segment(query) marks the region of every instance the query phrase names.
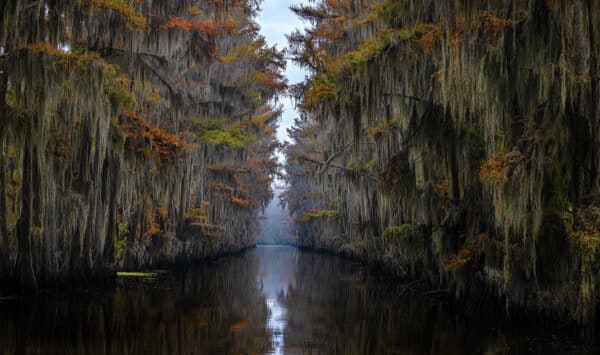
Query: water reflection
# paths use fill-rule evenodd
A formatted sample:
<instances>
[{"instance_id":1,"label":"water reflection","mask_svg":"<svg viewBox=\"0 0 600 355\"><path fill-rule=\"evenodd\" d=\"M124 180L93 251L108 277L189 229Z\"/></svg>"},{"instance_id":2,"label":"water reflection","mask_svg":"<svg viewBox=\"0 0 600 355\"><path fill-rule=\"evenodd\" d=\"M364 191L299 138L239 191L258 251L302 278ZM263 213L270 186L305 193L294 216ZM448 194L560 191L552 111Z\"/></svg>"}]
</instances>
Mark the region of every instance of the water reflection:
<instances>
[{"instance_id":1,"label":"water reflection","mask_svg":"<svg viewBox=\"0 0 600 355\"><path fill-rule=\"evenodd\" d=\"M117 286L107 291L94 290L50 297L39 297L33 301L23 301L0 304L0 347L5 353L42 354L256 354L269 352L271 335L267 328L268 309L260 287L256 280L259 268L259 260L256 254L250 253L243 256L235 256L185 272L171 273L160 273L154 278L119 278Z\"/></svg>"},{"instance_id":2,"label":"water reflection","mask_svg":"<svg viewBox=\"0 0 600 355\"><path fill-rule=\"evenodd\" d=\"M322 354L494 354L517 353L549 354L590 353L596 350L586 340L560 337L537 336L534 330L503 331L488 324L477 323L448 310L443 304L414 295L368 271L365 267L335 257L305 252L289 247L264 246L240 255L205 264L186 271L156 273L153 277L121 277L115 286L108 289L79 291L75 293L38 297L34 300L20 299L0 302L0 354Z\"/></svg>"},{"instance_id":3,"label":"water reflection","mask_svg":"<svg viewBox=\"0 0 600 355\"><path fill-rule=\"evenodd\" d=\"M284 354L285 344L285 339L284 334L287 324L287 312L283 302L285 299L287 290L293 285L293 278L295 271L295 262L290 262L294 260L298 253L296 249L290 247L272 246L262 246L254 251L258 256L261 261L261 266L260 281L269 311L269 317L267 326L272 335L271 341L272 345L271 354Z\"/></svg>"}]
</instances>

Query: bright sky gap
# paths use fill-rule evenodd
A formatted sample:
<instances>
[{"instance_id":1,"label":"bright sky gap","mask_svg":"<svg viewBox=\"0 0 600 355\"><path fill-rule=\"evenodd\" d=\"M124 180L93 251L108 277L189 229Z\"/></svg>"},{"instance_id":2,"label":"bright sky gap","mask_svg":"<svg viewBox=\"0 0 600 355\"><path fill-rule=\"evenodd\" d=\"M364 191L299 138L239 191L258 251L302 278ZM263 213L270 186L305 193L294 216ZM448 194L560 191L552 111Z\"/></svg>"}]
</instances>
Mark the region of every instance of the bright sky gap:
<instances>
[{"instance_id":1,"label":"bright sky gap","mask_svg":"<svg viewBox=\"0 0 600 355\"><path fill-rule=\"evenodd\" d=\"M287 43L286 35L303 26L302 22L293 12L289 10L289 6L300 2L296 0L265 0L262 4L262 10L258 18L258 22L261 27L261 32L270 46L275 45L280 49L285 48ZM285 308L280 305L276 295L269 294L267 302L270 311L269 326L275 334L273 341L273 355L283 354L285 346L285 340L283 336L287 323L285 319ZM289 220L289 216L278 206L279 194L281 190L280 182L276 180L273 185L274 197L265 212L266 219L262 223L263 234L271 234L276 230L283 231L283 221ZM290 97L283 97L279 99L283 105L283 112L277 132L277 139L281 142L289 140L287 129L293 125L294 119L299 115ZM303 81L306 73L288 59L285 73L290 85ZM280 161L284 159L283 155L279 152L278 157Z\"/></svg>"},{"instance_id":2,"label":"bright sky gap","mask_svg":"<svg viewBox=\"0 0 600 355\"><path fill-rule=\"evenodd\" d=\"M258 18L258 22L261 27L261 32L269 45L276 45L280 49L285 48L287 44L286 34L289 34L298 28L304 28L303 22L289 9L290 5L302 3L300 0L265 0L262 4L262 10ZM280 99L284 106L284 110L277 133L278 140L282 142L288 140L287 129L293 125L294 118L298 115L290 98L286 97ZM287 67L285 73L290 85L303 81L305 77L306 73L296 65L288 60Z\"/></svg>"}]
</instances>

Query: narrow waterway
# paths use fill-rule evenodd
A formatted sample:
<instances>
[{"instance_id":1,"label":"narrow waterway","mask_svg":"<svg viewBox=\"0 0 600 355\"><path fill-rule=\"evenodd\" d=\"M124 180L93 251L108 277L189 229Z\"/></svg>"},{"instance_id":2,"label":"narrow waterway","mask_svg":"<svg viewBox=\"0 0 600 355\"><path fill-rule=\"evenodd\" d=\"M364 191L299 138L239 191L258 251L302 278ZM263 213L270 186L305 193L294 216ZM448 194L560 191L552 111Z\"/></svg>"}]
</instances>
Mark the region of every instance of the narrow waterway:
<instances>
[{"instance_id":1,"label":"narrow waterway","mask_svg":"<svg viewBox=\"0 0 600 355\"><path fill-rule=\"evenodd\" d=\"M593 353L592 346L581 339L556 336L537 336L535 329L508 331L461 316L439 301L414 294L359 264L332 256L301 251L295 248L283 246L260 246L242 254L223 258L185 271L159 271L152 273L120 276L114 286L107 288L82 290L65 294L43 295L32 300L18 299L0 300L0 354L307 354L549 354L570 354Z\"/></svg>"}]
</instances>

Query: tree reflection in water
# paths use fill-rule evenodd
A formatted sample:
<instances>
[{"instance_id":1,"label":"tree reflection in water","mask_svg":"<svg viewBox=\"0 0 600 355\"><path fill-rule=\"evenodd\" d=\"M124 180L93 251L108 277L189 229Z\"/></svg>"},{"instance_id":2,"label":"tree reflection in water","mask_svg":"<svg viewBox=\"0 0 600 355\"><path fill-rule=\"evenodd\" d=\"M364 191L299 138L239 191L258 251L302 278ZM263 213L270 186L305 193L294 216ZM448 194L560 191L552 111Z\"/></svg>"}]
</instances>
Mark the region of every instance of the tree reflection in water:
<instances>
[{"instance_id":1,"label":"tree reflection in water","mask_svg":"<svg viewBox=\"0 0 600 355\"><path fill-rule=\"evenodd\" d=\"M122 277L109 289L79 291L66 294L41 295L32 300L19 299L0 302L0 354L258 354L262 353L289 354L419 354L526 353L540 354L555 353L586 353L594 351L588 341L582 339L541 336L522 330L507 332L488 324L481 324L451 311L440 302L406 292L397 284L369 271L361 265L331 256L300 251L291 247L263 246L242 254L199 265L184 271L161 272L151 277Z\"/></svg>"},{"instance_id":2,"label":"tree reflection in water","mask_svg":"<svg viewBox=\"0 0 600 355\"><path fill-rule=\"evenodd\" d=\"M266 327L268 312L264 297L256 280L260 261L254 252L245 255L228 257L216 262L208 263L183 272L158 273L155 278L119 278L116 286L108 291L95 290L51 297L41 296L30 302L24 301L0 304L0 348L8 353L49 354L248 354L268 352L271 336Z\"/></svg>"}]
</instances>

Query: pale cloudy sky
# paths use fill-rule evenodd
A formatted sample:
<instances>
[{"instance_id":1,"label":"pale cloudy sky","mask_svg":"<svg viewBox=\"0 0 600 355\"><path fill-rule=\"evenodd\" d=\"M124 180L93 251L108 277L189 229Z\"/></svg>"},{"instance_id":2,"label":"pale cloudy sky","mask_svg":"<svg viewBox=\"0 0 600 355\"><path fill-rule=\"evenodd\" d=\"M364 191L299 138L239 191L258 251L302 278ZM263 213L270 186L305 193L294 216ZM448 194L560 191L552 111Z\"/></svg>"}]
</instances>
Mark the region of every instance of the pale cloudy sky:
<instances>
[{"instance_id":1,"label":"pale cloudy sky","mask_svg":"<svg viewBox=\"0 0 600 355\"><path fill-rule=\"evenodd\" d=\"M277 48L281 49L287 46L287 42L285 35L291 33L297 28L304 28L303 22L289 10L289 6L293 4L306 3L308 0L263 0L262 7L258 22L261 27L261 32L269 45L277 44ZM280 141L288 140L286 129L290 127L297 116L297 114L290 99L284 97L281 101L284 106L284 110L277 136ZM306 73L292 63L288 61L286 75L291 85L304 80Z\"/></svg>"}]
</instances>

